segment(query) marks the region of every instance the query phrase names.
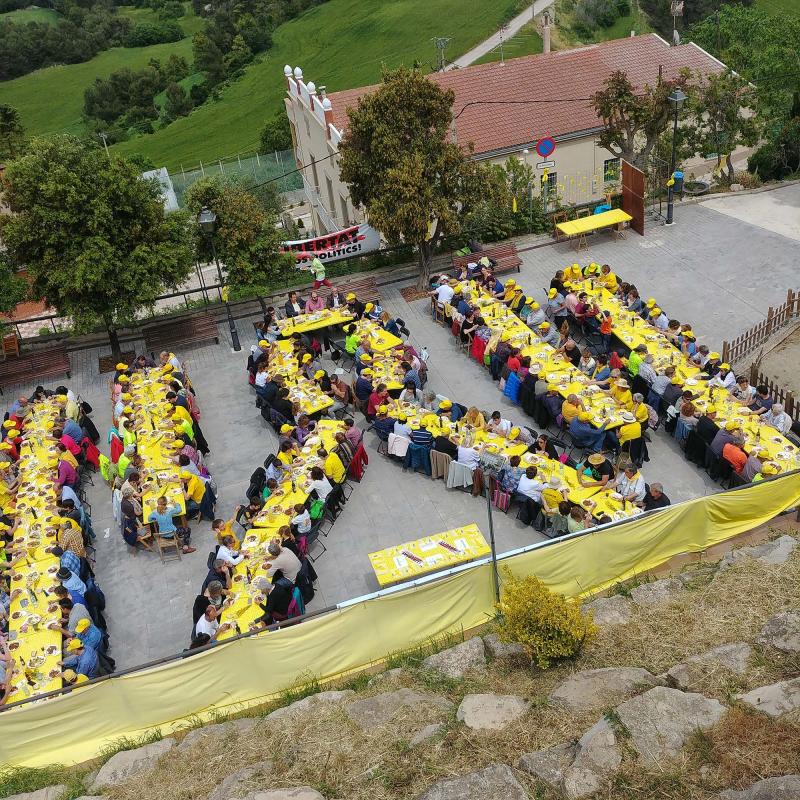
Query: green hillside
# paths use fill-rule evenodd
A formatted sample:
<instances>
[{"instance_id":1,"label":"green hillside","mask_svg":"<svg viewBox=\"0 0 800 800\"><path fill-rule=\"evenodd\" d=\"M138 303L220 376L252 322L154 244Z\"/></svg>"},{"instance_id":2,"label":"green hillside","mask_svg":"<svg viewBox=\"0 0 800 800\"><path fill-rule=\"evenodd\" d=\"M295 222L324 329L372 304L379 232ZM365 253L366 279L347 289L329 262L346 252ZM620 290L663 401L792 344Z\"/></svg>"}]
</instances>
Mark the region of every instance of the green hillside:
<instances>
[{"instance_id":1,"label":"green hillside","mask_svg":"<svg viewBox=\"0 0 800 800\"><path fill-rule=\"evenodd\" d=\"M59 19L59 14L56 10L36 7L30 7L30 8L14 10L0 14L0 19L18 24L24 24L30 22L43 22L54 23Z\"/></svg>"},{"instance_id":2,"label":"green hillside","mask_svg":"<svg viewBox=\"0 0 800 800\"><path fill-rule=\"evenodd\" d=\"M503 44L502 50L498 47L491 51L474 62L476 64L480 64L501 61L501 56L506 60L528 55L541 53L543 46L542 40L534 23L529 22Z\"/></svg>"},{"instance_id":3,"label":"green hillside","mask_svg":"<svg viewBox=\"0 0 800 800\"><path fill-rule=\"evenodd\" d=\"M283 25L275 32L273 46L258 63L250 65L242 78L227 88L217 102L207 104L155 134L122 143L115 150L125 154L140 152L158 165L174 169L254 150L258 146L260 132L266 118L279 109L285 89L283 70L285 64L302 67L306 76L331 92L378 81L382 63L391 66L418 61L427 67L436 59L431 36L452 36L447 52L449 57L468 50L498 28L514 9L512 0L382 0L330 0Z\"/></svg>"}]
</instances>

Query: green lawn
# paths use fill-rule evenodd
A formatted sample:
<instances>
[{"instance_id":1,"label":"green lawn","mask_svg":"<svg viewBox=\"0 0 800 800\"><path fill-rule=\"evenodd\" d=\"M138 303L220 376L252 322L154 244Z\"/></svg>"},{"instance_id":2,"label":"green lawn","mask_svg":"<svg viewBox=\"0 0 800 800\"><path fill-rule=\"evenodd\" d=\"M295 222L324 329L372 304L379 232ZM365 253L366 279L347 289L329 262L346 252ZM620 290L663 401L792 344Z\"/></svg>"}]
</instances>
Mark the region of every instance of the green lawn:
<instances>
[{"instance_id":1,"label":"green lawn","mask_svg":"<svg viewBox=\"0 0 800 800\"><path fill-rule=\"evenodd\" d=\"M777 14L786 13L790 13L800 15L800 0L755 0L755 6L758 8L768 12Z\"/></svg>"},{"instance_id":2,"label":"green lawn","mask_svg":"<svg viewBox=\"0 0 800 800\"><path fill-rule=\"evenodd\" d=\"M646 17L643 13L638 14L634 13L620 18L610 28L600 28L595 32L594 41L604 41L629 37L632 29L638 35L652 30Z\"/></svg>"},{"instance_id":3,"label":"green lawn","mask_svg":"<svg viewBox=\"0 0 800 800\"><path fill-rule=\"evenodd\" d=\"M119 15L130 19L135 23L157 23L161 21L156 11L148 8L138 8L134 6L121 6L116 10ZM183 29L188 37L202 29L204 25L204 20L193 13L191 3L187 2L184 5L185 12L184 16L175 20Z\"/></svg>"},{"instance_id":4,"label":"green lawn","mask_svg":"<svg viewBox=\"0 0 800 800\"><path fill-rule=\"evenodd\" d=\"M145 67L150 59L166 60L173 52L192 62L191 34L205 23L191 12L191 3L186 3L187 15L177 21L187 33L187 37L175 43L160 44L141 48L113 48L103 52L87 62L45 68L13 80L0 83L0 99L18 109L27 133L31 135L62 133L83 134L86 130L82 117L84 91L98 77L105 77L122 68L140 69ZM139 9L121 6L118 12L139 22L157 18L151 9Z\"/></svg>"},{"instance_id":5,"label":"green lawn","mask_svg":"<svg viewBox=\"0 0 800 800\"><path fill-rule=\"evenodd\" d=\"M434 62L436 53L430 38L434 35L453 37L446 54L451 58L468 50L498 28L514 4L509 0L330 0L280 27L274 34L274 44L259 63L249 66L243 77L224 90L219 100L205 105L161 131L116 145L115 150L125 154L140 152L158 165L172 169L253 151L257 147L263 122L280 108L285 89L283 70L285 64L300 65L308 79L327 87L329 92L376 82L380 78L381 63L393 66L418 60L426 66Z\"/></svg>"},{"instance_id":6,"label":"green lawn","mask_svg":"<svg viewBox=\"0 0 800 800\"><path fill-rule=\"evenodd\" d=\"M33 7L32 8L20 9L0 14L0 20L5 20L21 24L31 22L46 22L55 24L59 18L59 14L55 10L43 8Z\"/></svg>"},{"instance_id":7,"label":"green lawn","mask_svg":"<svg viewBox=\"0 0 800 800\"><path fill-rule=\"evenodd\" d=\"M542 40L535 26L532 22L525 25L512 37L504 43L502 50L502 58L509 59L534 54L542 53ZM473 63L480 64L501 61L501 50L499 46Z\"/></svg>"}]
</instances>

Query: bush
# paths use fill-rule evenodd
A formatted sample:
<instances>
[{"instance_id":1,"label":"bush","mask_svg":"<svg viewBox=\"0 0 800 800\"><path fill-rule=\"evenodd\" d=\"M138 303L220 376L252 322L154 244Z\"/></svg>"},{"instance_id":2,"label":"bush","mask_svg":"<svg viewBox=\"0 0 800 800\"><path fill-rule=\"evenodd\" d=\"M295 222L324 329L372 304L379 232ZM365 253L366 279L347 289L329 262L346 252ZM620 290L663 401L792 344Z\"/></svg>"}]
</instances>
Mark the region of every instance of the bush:
<instances>
[{"instance_id":1,"label":"bush","mask_svg":"<svg viewBox=\"0 0 800 800\"><path fill-rule=\"evenodd\" d=\"M135 25L126 36L123 43L127 47L143 47L155 44L173 42L178 41L184 37L183 31L179 24L173 21L165 21L157 24L151 23L140 23Z\"/></svg>"},{"instance_id":2,"label":"bush","mask_svg":"<svg viewBox=\"0 0 800 800\"><path fill-rule=\"evenodd\" d=\"M785 123L776 134L768 139L748 160L748 171L757 175L763 181L782 180L800 170L800 115Z\"/></svg>"},{"instance_id":3,"label":"bush","mask_svg":"<svg viewBox=\"0 0 800 800\"><path fill-rule=\"evenodd\" d=\"M502 614L498 635L502 641L520 643L533 663L542 669L548 668L552 661L574 657L586 642L590 641L598 632L589 615L583 614L577 604L567 601L564 596L550 591L535 575L517 579L506 567L501 601L498 608Z\"/></svg>"}]
</instances>

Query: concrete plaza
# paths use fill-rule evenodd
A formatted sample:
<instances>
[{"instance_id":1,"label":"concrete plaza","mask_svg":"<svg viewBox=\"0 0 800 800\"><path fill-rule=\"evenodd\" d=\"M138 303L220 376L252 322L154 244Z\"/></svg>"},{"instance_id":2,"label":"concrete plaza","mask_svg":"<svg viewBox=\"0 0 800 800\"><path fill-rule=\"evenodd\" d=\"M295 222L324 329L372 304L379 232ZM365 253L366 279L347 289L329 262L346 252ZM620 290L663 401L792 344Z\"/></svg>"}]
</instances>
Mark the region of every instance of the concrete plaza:
<instances>
[{"instance_id":1,"label":"concrete plaza","mask_svg":"<svg viewBox=\"0 0 800 800\"><path fill-rule=\"evenodd\" d=\"M767 306L779 303L795 281L796 241L759 223L751 202L747 221L700 204L677 207L675 227L650 226L644 239L630 232L626 241L613 242L606 236L590 238L590 250L577 260L608 262L622 278L636 283L644 296L654 295L671 316L694 323L699 339L715 348L764 316ZM486 501L403 470L375 452L376 440L371 433L365 438L371 462L363 481L356 488L314 564L320 578L311 611L378 589L367 556L368 552L475 521L487 534ZM88 490L97 542L97 579L105 591L112 652L120 669L176 653L189 645L192 603L206 574L205 559L213 545L209 522L192 525L195 553L163 566L155 553L130 554L112 517L108 490L98 477ZM237 322L244 350L238 354L231 352L226 326L220 325L221 344L183 349L177 355L187 362L202 411L201 424L212 451L207 463L219 486L218 516L228 516L242 499L251 473L276 446L277 438L261 419L245 374L246 351L253 340L252 319ZM460 402L490 411L497 409L516 422L532 425L533 421L501 395L485 370L458 350L450 332L431 322L427 300L405 303L396 284L382 290L383 304L392 314L406 319L416 349L426 346L430 354L428 388ZM647 481L661 481L673 503L719 490L705 474L686 462L674 440L659 430L649 448L651 460L642 469ZM98 376L98 349L72 353L73 376L68 385L93 405L95 423L103 436L110 423L109 375ZM540 300L554 271L577 259L565 243L524 252L520 283ZM539 541L539 534L506 515L494 513L498 552ZM800 186L772 192L771 203L784 201L795 213ZM4 387L7 401L32 387Z\"/></svg>"}]
</instances>

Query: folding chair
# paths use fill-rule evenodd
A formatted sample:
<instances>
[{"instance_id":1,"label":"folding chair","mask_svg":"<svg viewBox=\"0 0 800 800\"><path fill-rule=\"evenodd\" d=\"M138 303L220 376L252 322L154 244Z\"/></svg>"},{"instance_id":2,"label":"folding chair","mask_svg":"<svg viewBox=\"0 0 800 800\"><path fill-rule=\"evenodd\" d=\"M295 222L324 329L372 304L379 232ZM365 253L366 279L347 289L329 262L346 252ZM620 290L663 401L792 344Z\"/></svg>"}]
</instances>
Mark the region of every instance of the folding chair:
<instances>
[{"instance_id":1,"label":"folding chair","mask_svg":"<svg viewBox=\"0 0 800 800\"><path fill-rule=\"evenodd\" d=\"M323 520L322 518L316 521L309 532L306 536L306 545L307 549L306 554L307 556L313 563L316 559L311 554L311 550L314 545L319 545L322 549L322 554L328 550L320 538L320 531Z\"/></svg>"},{"instance_id":2,"label":"folding chair","mask_svg":"<svg viewBox=\"0 0 800 800\"><path fill-rule=\"evenodd\" d=\"M182 559L181 547L176 533L172 538L162 536L159 531L156 523L151 523L149 527L159 550L159 556L163 565L168 561L176 560L181 561Z\"/></svg>"}]
</instances>

